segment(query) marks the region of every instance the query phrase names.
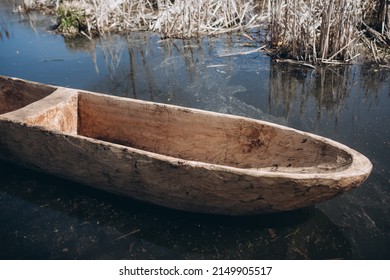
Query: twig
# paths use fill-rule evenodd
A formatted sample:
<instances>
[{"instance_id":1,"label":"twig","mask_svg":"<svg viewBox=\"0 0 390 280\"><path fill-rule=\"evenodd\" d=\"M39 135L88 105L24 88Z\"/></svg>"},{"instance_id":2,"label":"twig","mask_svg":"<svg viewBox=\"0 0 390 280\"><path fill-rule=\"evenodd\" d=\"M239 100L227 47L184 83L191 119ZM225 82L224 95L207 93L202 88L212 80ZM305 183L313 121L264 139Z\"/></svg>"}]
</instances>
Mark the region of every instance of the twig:
<instances>
[{"instance_id":1,"label":"twig","mask_svg":"<svg viewBox=\"0 0 390 280\"><path fill-rule=\"evenodd\" d=\"M345 49L355 41L356 41L357 38L355 38L352 40L347 44L339 50L333 55L329 58L326 60L331 60L335 57L341 52Z\"/></svg>"},{"instance_id":2,"label":"twig","mask_svg":"<svg viewBox=\"0 0 390 280\"><path fill-rule=\"evenodd\" d=\"M222 67L226 67L229 65L223 64L217 64L213 65L208 65L205 67L210 68Z\"/></svg>"},{"instance_id":3,"label":"twig","mask_svg":"<svg viewBox=\"0 0 390 280\"><path fill-rule=\"evenodd\" d=\"M384 36L379 32L370 27L363 21L363 24L368 32L373 36L379 40L382 44L387 45L387 43Z\"/></svg>"},{"instance_id":4,"label":"twig","mask_svg":"<svg viewBox=\"0 0 390 280\"><path fill-rule=\"evenodd\" d=\"M262 46L254 50L249 51L245 52L241 52L235 53L225 54L219 55L216 57L226 57L240 55L245 55L261 51L261 50L265 49L266 45L265 45L263 46Z\"/></svg>"},{"instance_id":5,"label":"twig","mask_svg":"<svg viewBox=\"0 0 390 280\"><path fill-rule=\"evenodd\" d=\"M254 41L254 38L248 34L245 33L245 31L242 35L248 39L252 41Z\"/></svg>"},{"instance_id":6,"label":"twig","mask_svg":"<svg viewBox=\"0 0 390 280\"><path fill-rule=\"evenodd\" d=\"M138 229L134 230L124 235L123 235L112 241L113 242L117 241L126 237L135 233L139 232L140 230L141 229Z\"/></svg>"},{"instance_id":7,"label":"twig","mask_svg":"<svg viewBox=\"0 0 390 280\"><path fill-rule=\"evenodd\" d=\"M303 61L297 61L289 59L276 59L276 62L288 63L290 64L303 66L311 68L316 70L317 68L313 65Z\"/></svg>"}]
</instances>

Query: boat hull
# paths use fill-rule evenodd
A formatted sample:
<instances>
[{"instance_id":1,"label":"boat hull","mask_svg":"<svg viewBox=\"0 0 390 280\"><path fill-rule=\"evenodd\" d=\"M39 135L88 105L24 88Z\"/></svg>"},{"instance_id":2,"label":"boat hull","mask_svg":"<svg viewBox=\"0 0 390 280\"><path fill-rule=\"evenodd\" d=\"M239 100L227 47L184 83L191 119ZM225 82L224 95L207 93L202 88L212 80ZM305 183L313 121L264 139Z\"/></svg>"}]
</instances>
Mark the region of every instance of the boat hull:
<instances>
[{"instance_id":1,"label":"boat hull","mask_svg":"<svg viewBox=\"0 0 390 280\"><path fill-rule=\"evenodd\" d=\"M11 111L0 116L0 159L38 171L113 193L166 207L193 212L229 215L251 215L291 210L312 205L329 199L361 184L368 176L372 167L368 159L357 152L343 145L322 137L255 120L180 107L106 96L98 94L60 88L58 92L22 108ZM185 158L180 158L176 154L159 153L152 149L144 150L137 146L133 147L127 143L103 135L124 134L123 129L118 132L104 128L98 138L91 130L97 123L89 123L92 100L101 100L99 104L109 104L111 109L120 107L124 110L140 108L137 117L143 109L149 117L157 114L156 109L166 112L167 116L178 114L177 120L183 120L189 113L195 124L198 119L206 118L217 123L227 118L225 125L246 122L264 127L265 125L288 134L296 134L299 139L310 139L302 142L323 142L330 146L336 145L347 162L322 172L320 167L313 172L307 165L296 173L297 168L267 167L263 166L243 168L243 165L232 166L231 160L226 166L219 159L204 161L186 154ZM244 141L250 143L242 149L242 135L238 138L241 151L246 155L252 152L247 150L247 146L254 148L252 142ZM83 111L80 107L82 94L87 96ZM159 119L165 121L160 112ZM184 155L188 148L181 150ZM174 133L174 139L179 137ZM248 160L254 160L247 156Z\"/></svg>"}]
</instances>

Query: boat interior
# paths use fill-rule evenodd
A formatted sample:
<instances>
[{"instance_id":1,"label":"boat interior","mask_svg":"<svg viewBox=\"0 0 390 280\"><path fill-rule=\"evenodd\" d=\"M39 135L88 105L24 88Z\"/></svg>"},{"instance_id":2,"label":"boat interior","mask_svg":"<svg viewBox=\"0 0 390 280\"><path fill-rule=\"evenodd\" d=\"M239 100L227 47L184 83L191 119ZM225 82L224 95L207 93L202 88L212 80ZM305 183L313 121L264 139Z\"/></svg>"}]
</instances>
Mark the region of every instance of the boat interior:
<instances>
[{"instance_id":1,"label":"boat interior","mask_svg":"<svg viewBox=\"0 0 390 280\"><path fill-rule=\"evenodd\" d=\"M319 137L287 128L255 120L203 111L136 100L59 87L55 87L8 78L0 77L0 119L38 127L70 135L86 137L185 160L196 161L239 168L244 168L274 172L301 173L327 173L346 169L352 162L352 156L341 148Z\"/></svg>"}]
</instances>

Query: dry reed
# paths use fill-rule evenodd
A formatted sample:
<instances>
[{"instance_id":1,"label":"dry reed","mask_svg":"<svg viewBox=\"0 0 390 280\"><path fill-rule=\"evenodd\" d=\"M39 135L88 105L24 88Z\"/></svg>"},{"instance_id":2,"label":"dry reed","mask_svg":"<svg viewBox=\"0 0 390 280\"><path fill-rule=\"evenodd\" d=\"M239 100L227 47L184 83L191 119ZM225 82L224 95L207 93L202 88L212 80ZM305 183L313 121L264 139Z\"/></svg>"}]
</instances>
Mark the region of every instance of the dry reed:
<instances>
[{"instance_id":1,"label":"dry reed","mask_svg":"<svg viewBox=\"0 0 390 280\"><path fill-rule=\"evenodd\" d=\"M114 1L106 0L82 0L77 2L64 1L61 5L61 9L66 9L84 11L84 17L89 35L95 32L101 34L108 32L112 32L132 30L148 30L160 32L164 37L186 38L190 38L203 35L210 35L228 32L243 29L255 27L259 16L255 11L256 7L254 0L184 0L180 1L168 0L118 0Z\"/></svg>"},{"instance_id":2,"label":"dry reed","mask_svg":"<svg viewBox=\"0 0 390 280\"><path fill-rule=\"evenodd\" d=\"M379 47L388 49L390 42L390 3L384 0L293 0L268 0L267 5L263 7L263 12L268 15L270 37L269 41L276 56L315 63L323 63L350 62L360 55L362 51L362 42L368 47L377 62L383 62L385 57L388 53Z\"/></svg>"},{"instance_id":3,"label":"dry reed","mask_svg":"<svg viewBox=\"0 0 390 280\"><path fill-rule=\"evenodd\" d=\"M319 62L325 63L340 60L348 61L354 58L358 55L359 38L362 34L357 27L361 25L361 1L357 0L328 0L324 1L320 0L279 0L269 1L271 44L274 48L278 50L279 55L298 60L310 61L314 63Z\"/></svg>"},{"instance_id":4,"label":"dry reed","mask_svg":"<svg viewBox=\"0 0 390 280\"><path fill-rule=\"evenodd\" d=\"M268 25L268 35L265 40L269 47L268 52L278 58L309 62L313 64L322 63L330 63L351 62L363 52L363 46L370 51L371 56L378 62L383 63L389 55L390 35L390 4L388 0L179 0L81 0L77 1L63 0L57 12L61 15L68 15L61 19L66 31L80 32L90 37L94 34L102 34L110 32L149 30L159 32L163 38L188 38L219 34L234 31L243 31L260 26L264 28L264 24ZM59 4L58 0L22 0L31 6L38 5L48 5Z\"/></svg>"}]
</instances>

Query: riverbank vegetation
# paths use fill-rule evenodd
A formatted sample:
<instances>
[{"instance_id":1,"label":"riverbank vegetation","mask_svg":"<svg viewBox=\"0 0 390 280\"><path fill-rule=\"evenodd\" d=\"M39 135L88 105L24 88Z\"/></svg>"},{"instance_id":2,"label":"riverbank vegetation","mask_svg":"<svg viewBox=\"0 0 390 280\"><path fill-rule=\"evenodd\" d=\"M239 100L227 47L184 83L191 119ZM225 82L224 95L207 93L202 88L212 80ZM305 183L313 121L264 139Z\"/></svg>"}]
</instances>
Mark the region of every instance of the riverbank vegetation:
<instances>
[{"instance_id":1,"label":"riverbank vegetation","mask_svg":"<svg viewBox=\"0 0 390 280\"><path fill-rule=\"evenodd\" d=\"M273 52L278 56L317 63L318 62L324 63L349 62L361 55L366 50L370 50L377 62L389 55L390 31L390 14L388 2L383 0L292 0L268 0L269 41Z\"/></svg>"},{"instance_id":2,"label":"riverbank vegetation","mask_svg":"<svg viewBox=\"0 0 390 280\"><path fill-rule=\"evenodd\" d=\"M370 58L379 63L386 63L390 54L390 3L386 0L220 0L78 0L23 0L23 6L26 11L35 7L52 7L58 17L58 31L64 35L83 34L90 37L111 32L135 31L146 30L159 32L162 38L180 38L185 39L236 31L243 34L249 39L263 44L270 55L279 59L285 59L313 64L324 63L348 63L354 61L359 57Z\"/></svg>"},{"instance_id":3,"label":"riverbank vegetation","mask_svg":"<svg viewBox=\"0 0 390 280\"><path fill-rule=\"evenodd\" d=\"M209 35L213 35L240 30L245 30L258 27L261 20L257 8L256 0L176 0L82 0L76 1L66 0L60 2L56 0L24 0L24 10L37 9L50 6L56 8L60 32L69 35L82 31L89 36L97 34L104 34L108 32L141 31L147 30L161 33L164 38L181 38L185 39ZM70 23L74 23L74 29L69 28Z\"/></svg>"}]
</instances>

